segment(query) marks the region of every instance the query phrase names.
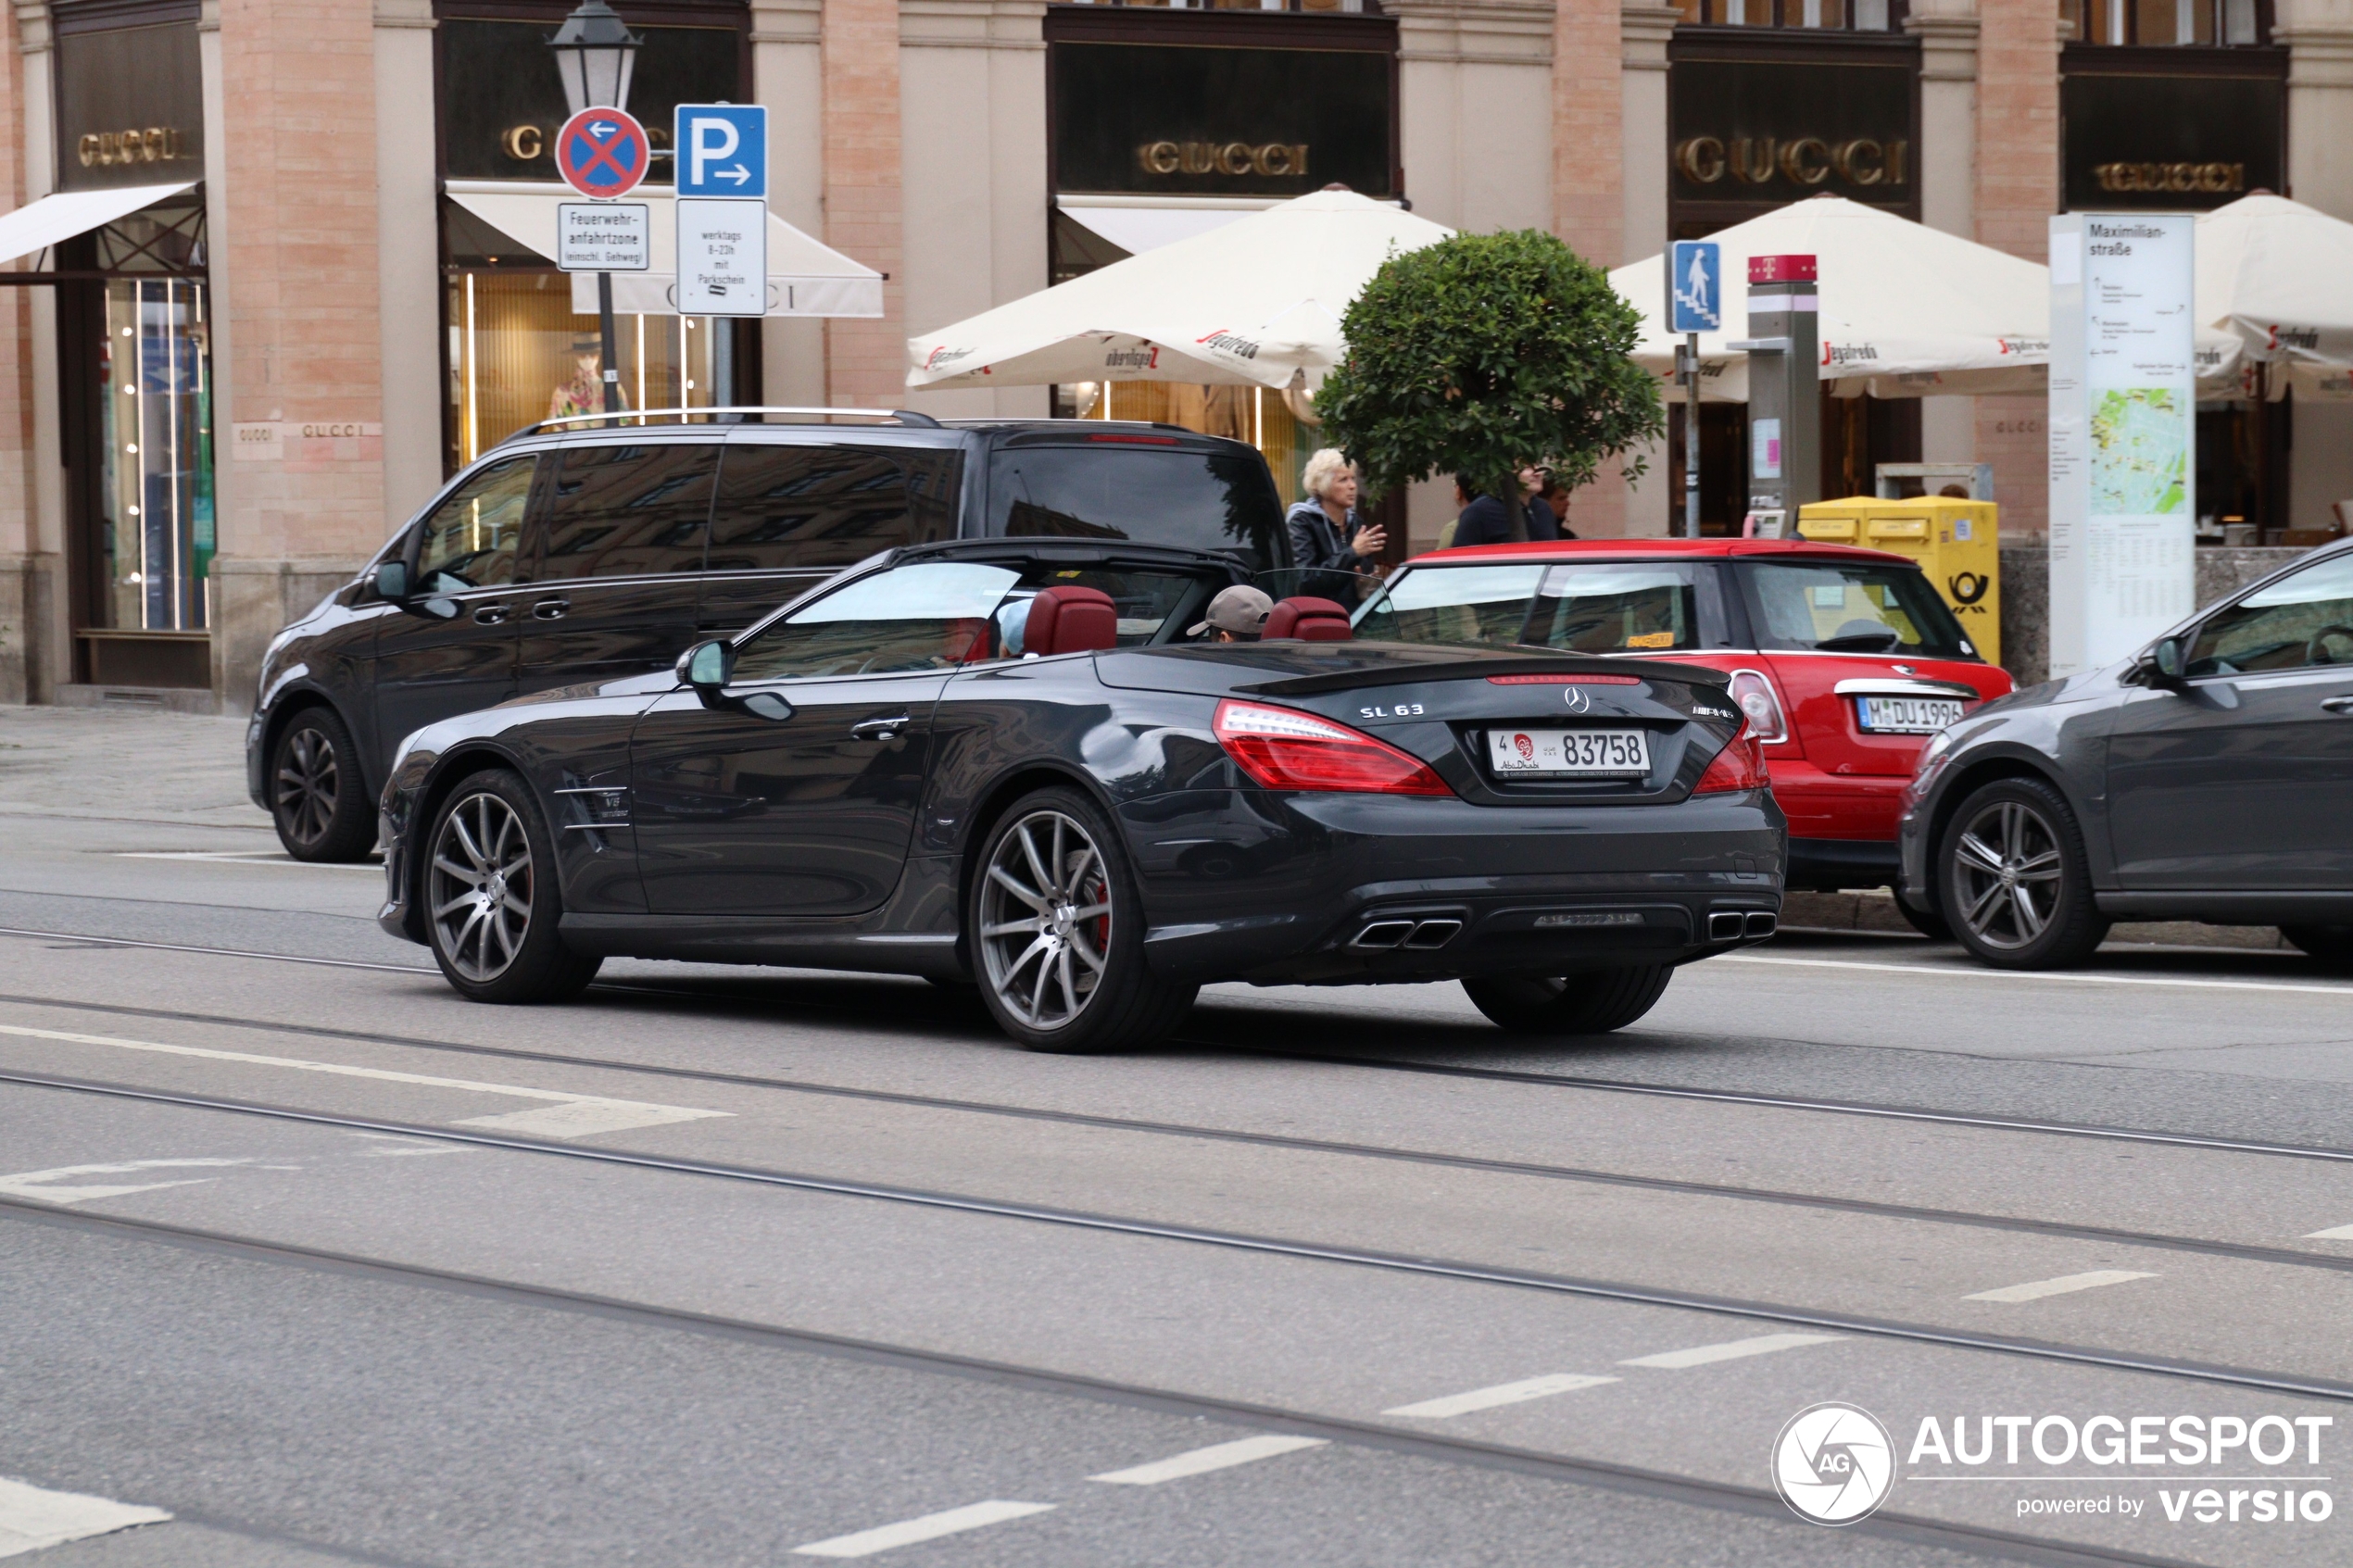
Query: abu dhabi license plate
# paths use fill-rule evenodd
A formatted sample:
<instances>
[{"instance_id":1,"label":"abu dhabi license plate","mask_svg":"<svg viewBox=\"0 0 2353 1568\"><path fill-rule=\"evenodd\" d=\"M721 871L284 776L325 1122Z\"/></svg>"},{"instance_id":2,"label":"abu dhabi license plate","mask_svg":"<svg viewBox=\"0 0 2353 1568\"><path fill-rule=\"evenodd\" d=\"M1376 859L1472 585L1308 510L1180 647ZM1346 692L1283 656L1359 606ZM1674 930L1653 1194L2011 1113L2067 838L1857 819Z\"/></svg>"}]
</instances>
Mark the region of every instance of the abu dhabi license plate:
<instances>
[{"instance_id":1,"label":"abu dhabi license plate","mask_svg":"<svg viewBox=\"0 0 2353 1568\"><path fill-rule=\"evenodd\" d=\"M1958 699L1880 696L1856 697L1860 728L1867 733L1897 734L1934 734L1962 718L1965 704Z\"/></svg>"},{"instance_id":2,"label":"abu dhabi license plate","mask_svg":"<svg viewBox=\"0 0 2353 1568\"><path fill-rule=\"evenodd\" d=\"M1491 769L1497 777L1546 778L1586 776L1642 776L1650 771L1647 732L1641 730L1499 729L1488 731Z\"/></svg>"}]
</instances>

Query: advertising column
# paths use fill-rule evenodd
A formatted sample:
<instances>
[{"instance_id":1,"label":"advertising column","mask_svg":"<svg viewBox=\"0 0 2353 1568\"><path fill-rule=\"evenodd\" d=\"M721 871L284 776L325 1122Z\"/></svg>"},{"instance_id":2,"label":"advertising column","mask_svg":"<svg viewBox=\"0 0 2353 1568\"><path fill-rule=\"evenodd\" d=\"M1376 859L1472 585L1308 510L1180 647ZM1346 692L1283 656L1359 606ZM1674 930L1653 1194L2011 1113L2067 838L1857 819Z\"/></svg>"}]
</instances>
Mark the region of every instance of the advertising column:
<instances>
[{"instance_id":1,"label":"advertising column","mask_svg":"<svg viewBox=\"0 0 2353 1568\"><path fill-rule=\"evenodd\" d=\"M2128 656L2194 608L2195 428L2194 345L2194 219L2186 214L2070 214L2050 219L2051 341L2049 383L2050 671L2055 678L2095 669Z\"/></svg>"}]
</instances>

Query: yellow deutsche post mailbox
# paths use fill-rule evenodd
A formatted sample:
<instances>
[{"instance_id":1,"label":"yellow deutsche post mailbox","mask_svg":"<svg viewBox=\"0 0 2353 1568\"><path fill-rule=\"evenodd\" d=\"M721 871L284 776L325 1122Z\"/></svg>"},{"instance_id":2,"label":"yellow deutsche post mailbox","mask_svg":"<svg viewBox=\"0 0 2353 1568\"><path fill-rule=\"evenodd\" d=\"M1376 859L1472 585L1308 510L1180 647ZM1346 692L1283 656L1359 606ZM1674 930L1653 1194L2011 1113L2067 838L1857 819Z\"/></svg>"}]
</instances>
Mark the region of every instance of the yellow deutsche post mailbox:
<instances>
[{"instance_id":1,"label":"yellow deutsche post mailbox","mask_svg":"<svg viewBox=\"0 0 2353 1568\"><path fill-rule=\"evenodd\" d=\"M1904 555L1916 559L1957 617L1976 652L1990 664L2000 662L1997 506L1994 502L1931 496L1894 499L1858 496L1802 506L1797 533L1809 541L1856 546Z\"/></svg>"}]
</instances>

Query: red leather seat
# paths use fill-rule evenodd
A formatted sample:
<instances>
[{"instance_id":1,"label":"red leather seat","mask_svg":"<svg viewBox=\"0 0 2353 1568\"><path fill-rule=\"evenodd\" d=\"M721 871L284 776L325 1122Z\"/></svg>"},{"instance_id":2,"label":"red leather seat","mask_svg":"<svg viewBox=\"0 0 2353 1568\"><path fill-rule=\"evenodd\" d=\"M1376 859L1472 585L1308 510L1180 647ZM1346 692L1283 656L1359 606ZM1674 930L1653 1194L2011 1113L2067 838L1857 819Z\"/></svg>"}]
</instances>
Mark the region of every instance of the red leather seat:
<instances>
[{"instance_id":1,"label":"red leather seat","mask_svg":"<svg viewBox=\"0 0 2353 1568\"><path fill-rule=\"evenodd\" d=\"M1293 639L1308 641L1346 641L1352 638L1352 629L1346 610L1335 601L1309 596L1296 596L1276 603L1261 634L1261 640Z\"/></svg>"},{"instance_id":2,"label":"red leather seat","mask_svg":"<svg viewBox=\"0 0 2353 1568\"><path fill-rule=\"evenodd\" d=\"M1031 602L1022 638L1024 652L1042 657L1077 652L1107 650L1116 646L1117 619L1114 602L1101 590L1076 585L1057 585L1038 593Z\"/></svg>"}]
</instances>

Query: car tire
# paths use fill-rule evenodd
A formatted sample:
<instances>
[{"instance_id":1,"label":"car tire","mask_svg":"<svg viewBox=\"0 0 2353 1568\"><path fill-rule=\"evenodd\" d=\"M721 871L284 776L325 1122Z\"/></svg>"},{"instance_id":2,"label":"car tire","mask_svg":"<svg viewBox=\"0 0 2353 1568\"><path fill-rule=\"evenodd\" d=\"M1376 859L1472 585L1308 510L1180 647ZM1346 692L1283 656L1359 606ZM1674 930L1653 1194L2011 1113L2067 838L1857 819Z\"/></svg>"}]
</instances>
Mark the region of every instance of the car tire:
<instances>
[{"instance_id":1,"label":"car tire","mask_svg":"<svg viewBox=\"0 0 2353 1568\"><path fill-rule=\"evenodd\" d=\"M2353 925L2334 924L2330 925L2296 925L2280 927L2282 935L2294 946L2315 960L2333 966L2353 965Z\"/></svg>"},{"instance_id":2,"label":"car tire","mask_svg":"<svg viewBox=\"0 0 2353 1568\"><path fill-rule=\"evenodd\" d=\"M1001 1030L1026 1049L1069 1054L1139 1049L1160 1042L1178 1025L1192 1004L1198 986L1173 985L1151 973L1144 951L1144 919L1137 876L1115 827L1090 797L1073 787L1054 786L1023 797L998 819L981 843L966 900L966 929L981 1000Z\"/></svg>"},{"instance_id":3,"label":"car tire","mask_svg":"<svg viewBox=\"0 0 2353 1568\"><path fill-rule=\"evenodd\" d=\"M2059 792L2039 778L2015 777L1994 781L1969 794L1954 812L1940 840L1938 888L1941 910L1955 937L1982 961L1999 969L2035 970L2070 966L2089 958L2106 937L2110 923L2095 907L2082 834L2074 813Z\"/></svg>"},{"instance_id":4,"label":"car tire","mask_svg":"<svg viewBox=\"0 0 2353 1568\"><path fill-rule=\"evenodd\" d=\"M450 985L470 999L487 1003L527 1004L571 1000L589 985L603 960L571 949L560 936L562 905L552 835L528 785L511 771L491 768L466 777L443 799L424 841L418 891L430 950Z\"/></svg>"},{"instance_id":5,"label":"car tire","mask_svg":"<svg viewBox=\"0 0 2353 1568\"><path fill-rule=\"evenodd\" d=\"M1600 1035L1625 1027L1646 1014L1663 995L1673 974L1672 965L1648 965L1611 969L1548 979L1466 979L1461 983L1472 1002L1494 1023L1513 1033L1557 1035Z\"/></svg>"},{"instance_id":6,"label":"car tire","mask_svg":"<svg viewBox=\"0 0 2353 1568\"><path fill-rule=\"evenodd\" d=\"M363 859L376 845L377 819L368 797L355 743L346 725L331 708L312 707L300 710L285 722L271 747L267 783L273 824L283 846L295 859L314 862L354 862Z\"/></svg>"},{"instance_id":7,"label":"car tire","mask_svg":"<svg viewBox=\"0 0 2353 1568\"><path fill-rule=\"evenodd\" d=\"M1898 895L1894 900L1902 918L1918 933L1932 941L1949 941L1953 939L1953 928L1940 912L1916 910Z\"/></svg>"}]
</instances>

